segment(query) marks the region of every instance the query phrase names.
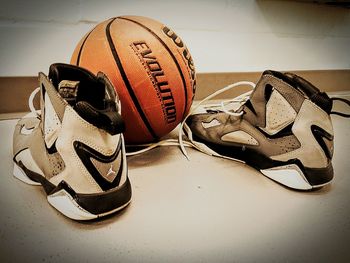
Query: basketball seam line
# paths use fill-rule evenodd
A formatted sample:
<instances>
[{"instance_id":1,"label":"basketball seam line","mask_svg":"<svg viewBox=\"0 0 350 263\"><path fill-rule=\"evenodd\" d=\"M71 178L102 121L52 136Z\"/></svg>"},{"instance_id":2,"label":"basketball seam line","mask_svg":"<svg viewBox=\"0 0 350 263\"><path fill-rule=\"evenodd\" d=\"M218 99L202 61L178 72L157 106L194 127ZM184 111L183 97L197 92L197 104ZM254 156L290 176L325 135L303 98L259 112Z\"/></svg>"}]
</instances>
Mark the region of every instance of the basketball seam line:
<instances>
[{"instance_id":1,"label":"basketball seam line","mask_svg":"<svg viewBox=\"0 0 350 263\"><path fill-rule=\"evenodd\" d=\"M106 36L111 50L115 61L118 67L120 73L123 79L125 85L133 102L137 109L139 114L150 134L154 139L157 139L158 137L155 133L150 124L137 99L136 95L133 90L132 91L131 85L124 70L119 57L111 36L110 32L110 28L111 24L118 18L114 18L107 24L106 29Z\"/></svg>"},{"instance_id":2,"label":"basketball seam line","mask_svg":"<svg viewBox=\"0 0 350 263\"><path fill-rule=\"evenodd\" d=\"M183 74L179 65L173 53L160 37L149 28L138 22L128 18L122 17L117 17L120 19L126 20L134 23L140 26L145 29L158 39L159 41L165 48L167 50L171 56L180 74L182 81L184 89L185 97L184 110L182 116L182 118L183 120L187 111L188 101L187 100L188 97L186 83Z\"/></svg>"},{"instance_id":3,"label":"basketball seam line","mask_svg":"<svg viewBox=\"0 0 350 263\"><path fill-rule=\"evenodd\" d=\"M82 44L79 50L76 65L79 66L80 62L81 52L82 54L83 48L84 46L91 33L94 31L97 26L93 28L87 35L85 39L84 39Z\"/></svg>"}]
</instances>

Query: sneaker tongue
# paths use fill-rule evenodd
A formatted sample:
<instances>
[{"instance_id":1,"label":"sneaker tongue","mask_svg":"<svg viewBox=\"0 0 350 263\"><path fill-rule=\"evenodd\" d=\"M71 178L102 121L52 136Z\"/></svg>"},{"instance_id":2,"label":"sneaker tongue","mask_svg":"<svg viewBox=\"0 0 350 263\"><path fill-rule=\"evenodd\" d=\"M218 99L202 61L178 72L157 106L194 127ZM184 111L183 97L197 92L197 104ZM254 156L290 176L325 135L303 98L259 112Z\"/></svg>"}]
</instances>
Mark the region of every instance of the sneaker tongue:
<instances>
[{"instance_id":1,"label":"sneaker tongue","mask_svg":"<svg viewBox=\"0 0 350 263\"><path fill-rule=\"evenodd\" d=\"M63 80L59 83L58 87L58 91L61 96L71 105L75 105L77 97L80 81L64 80Z\"/></svg>"}]
</instances>

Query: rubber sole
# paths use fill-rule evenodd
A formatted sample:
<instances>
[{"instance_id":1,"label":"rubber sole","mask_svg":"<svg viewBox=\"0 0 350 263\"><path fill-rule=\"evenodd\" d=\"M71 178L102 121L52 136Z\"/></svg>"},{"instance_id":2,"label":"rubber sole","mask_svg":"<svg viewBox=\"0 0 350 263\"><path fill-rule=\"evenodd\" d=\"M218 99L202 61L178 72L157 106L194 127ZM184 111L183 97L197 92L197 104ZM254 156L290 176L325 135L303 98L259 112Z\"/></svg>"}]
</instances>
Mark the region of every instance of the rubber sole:
<instances>
[{"instance_id":1,"label":"rubber sole","mask_svg":"<svg viewBox=\"0 0 350 263\"><path fill-rule=\"evenodd\" d=\"M289 187L290 188L301 190L309 190L313 189L313 187L308 181L301 170L297 165L293 164L289 165L286 165L278 167L274 167L269 169L261 169L260 172L267 177L281 184Z\"/></svg>"},{"instance_id":2,"label":"rubber sole","mask_svg":"<svg viewBox=\"0 0 350 263\"><path fill-rule=\"evenodd\" d=\"M23 182L27 184L36 186L41 185L41 184L37 182L30 179L19 166L15 163L14 164L13 173L14 177L15 177Z\"/></svg>"},{"instance_id":3,"label":"rubber sole","mask_svg":"<svg viewBox=\"0 0 350 263\"><path fill-rule=\"evenodd\" d=\"M266 156L252 149L241 146L228 146L218 145L204 140L193 134L193 139L197 142L202 143L211 150L225 158L239 160L244 162L248 165L253 167L267 177L289 188L299 190L307 190L318 189L328 184L330 184L333 178L333 169L332 164L330 161L327 167L321 168L312 168L304 167L300 160L296 159L292 159L285 162L273 160Z\"/></svg>"},{"instance_id":4,"label":"rubber sole","mask_svg":"<svg viewBox=\"0 0 350 263\"><path fill-rule=\"evenodd\" d=\"M14 162L13 176L27 184L37 186L42 185L47 195L47 199L50 204L51 205L60 212L69 218L76 220L91 220L112 214L128 206L131 200L131 187L129 179L122 185L114 190L102 193L92 194L83 194L75 193L73 189L64 181L57 186L54 185L40 175L27 169L21 162L18 163Z\"/></svg>"}]
</instances>

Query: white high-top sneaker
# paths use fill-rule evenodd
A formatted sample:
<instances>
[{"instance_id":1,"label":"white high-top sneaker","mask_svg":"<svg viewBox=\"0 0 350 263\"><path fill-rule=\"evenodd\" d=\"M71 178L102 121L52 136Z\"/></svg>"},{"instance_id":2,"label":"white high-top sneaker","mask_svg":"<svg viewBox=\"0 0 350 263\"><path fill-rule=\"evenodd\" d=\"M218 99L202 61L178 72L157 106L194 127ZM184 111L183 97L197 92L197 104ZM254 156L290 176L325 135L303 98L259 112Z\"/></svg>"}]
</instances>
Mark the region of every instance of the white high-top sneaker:
<instances>
[{"instance_id":1,"label":"white high-top sneaker","mask_svg":"<svg viewBox=\"0 0 350 263\"><path fill-rule=\"evenodd\" d=\"M346 117L350 115L337 112L332 112L333 100L341 100L349 105L348 100L336 98L329 98L326 93L321 92L309 82L294 74L288 73L284 74L276 71L265 71L257 84L245 82L240 83L255 86L253 91L243 96L221 104L200 107L188 117L185 127L189 138L199 150L211 155L241 160L258 170L266 176L282 184L291 188L303 190L318 188L331 182L333 175L332 159L333 153L333 129L330 114L336 114ZM237 101L242 103L237 105Z\"/></svg>"},{"instance_id":2,"label":"white high-top sneaker","mask_svg":"<svg viewBox=\"0 0 350 263\"><path fill-rule=\"evenodd\" d=\"M39 72L39 77L41 100L41 111L35 112L31 103L32 113L19 120L16 126L13 139L14 169L14 175L23 182L34 185L42 185L47 195L48 202L59 211L68 217L77 220L88 220L110 214L127 206L131 199L131 187L129 181L124 141L123 136L124 124L121 118L119 100L111 83L103 73L98 73L97 76L82 68L65 64L53 64L50 68L48 77ZM29 101L32 103L33 95Z\"/></svg>"}]
</instances>

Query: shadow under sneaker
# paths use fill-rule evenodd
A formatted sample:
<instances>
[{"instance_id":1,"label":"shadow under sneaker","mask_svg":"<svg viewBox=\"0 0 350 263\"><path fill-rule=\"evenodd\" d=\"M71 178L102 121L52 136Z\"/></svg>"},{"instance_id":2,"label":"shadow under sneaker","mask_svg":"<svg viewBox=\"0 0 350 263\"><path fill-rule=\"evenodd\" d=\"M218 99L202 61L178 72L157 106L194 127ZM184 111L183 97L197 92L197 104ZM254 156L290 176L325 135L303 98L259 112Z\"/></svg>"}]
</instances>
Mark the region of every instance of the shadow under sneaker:
<instances>
[{"instance_id":1,"label":"shadow under sneaker","mask_svg":"<svg viewBox=\"0 0 350 263\"><path fill-rule=\"evenodd\" d=\"M330 114L337 114L349 118L348 114L332 112L333 100L340 100L349 105L349 100L338 98L329 98L326 93L320 91L306 80L292 73L283 73L269 70L264 72L252 92L227 102L214 105L200 106L188 117L184 127L187 135L196 148L210 155L241 160L253 167L271 179L290 188L302 190L307 190L321 187L331 182L333 175L332 159L334 134Z\"/></svg>"},{"instance_id":2,"label":"shadow under sneaker","mask_svg":"<svg viewBox=\"0 0 350 263\"><path fill-rule=\"evenodd\" d=\"M33 102L34 92L29 100L32 112L20 120L16 125L13 138L13 144L14 176L26 183L33 185L42 185L47 195L48 202L59 211L69 218L77 220L88 220L107 215L117 211L127 206L131 199L131 187L128 177L128 172L123 134L124 124L120 114L119 100L113 86L104 74L99 72L96 76L84 69L75 66L64 64L54 64L50 66L48 78L44 73L39 73L39 80L40 86L36 91L40 91L40 105L41 111L34 111Z\"/></svg>"}]
</instances>

